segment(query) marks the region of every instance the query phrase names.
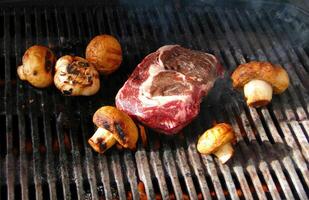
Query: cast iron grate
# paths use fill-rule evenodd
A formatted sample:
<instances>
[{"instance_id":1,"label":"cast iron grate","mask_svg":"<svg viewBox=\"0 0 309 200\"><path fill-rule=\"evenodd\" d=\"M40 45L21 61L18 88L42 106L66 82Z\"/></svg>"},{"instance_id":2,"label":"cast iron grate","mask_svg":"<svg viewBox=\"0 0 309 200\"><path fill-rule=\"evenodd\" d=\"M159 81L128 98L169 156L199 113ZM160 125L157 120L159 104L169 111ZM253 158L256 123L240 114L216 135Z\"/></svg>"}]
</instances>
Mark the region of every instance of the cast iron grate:
<instances>
[{"instance_id":1,"label":"cast iron grate","mask_svg":"<svg viewBox=\"0 0 309 200\"><path fill-rule=\"evenodd\" d=\"M309 29L306 20L308 16L303 11L288 5L265 4L268 9L243 7L234 8L204 5L194 5L176 8L170 6L144 7L135 8L118 6L66 7L20 7L0 9L0 189L1 199L126 199L130 192L133 199L139 199L138 184L142 181L149 199L153 199L159 194L165 199L197 199L201 198L208 199L307 199L309 195L309 174L308 170L309 154L309 83L309 51L307 38ZM149 146L144 148L140 143L137 152L112 150L103 155L98 155L92 151L86 141L94 131L90 117L99 106L113 104L115 95L130 73L142 58L162 45L176 43L190 48L199 49L216 54L229 72L239 64L251 60L267 60L281 64L287 69L292 80L289 89L283 95L274 97L271 105L260 109L247 108L241 97L228 87L228 81L224 80L218 83L207 99L202 103L200 116L187 127L182 134L172 138L157 135L149 130ZM103 33L115 35L121 42L124 54L124 60L120 70L109 78L102 78L102 89L97 95L90 97L64 97L54 88L39 90L32 87L16 78L16 65L20 64L22 54L26 48L34 44L42 44L51 47L58 56L70 53L83 56L85 47L92 36ZM195 145L198 136L213 123L227 120L232 124L237 133L236 155L228 164L223 165L211 156L202 156L197 153Z\"/></svg>"}]
</instances>

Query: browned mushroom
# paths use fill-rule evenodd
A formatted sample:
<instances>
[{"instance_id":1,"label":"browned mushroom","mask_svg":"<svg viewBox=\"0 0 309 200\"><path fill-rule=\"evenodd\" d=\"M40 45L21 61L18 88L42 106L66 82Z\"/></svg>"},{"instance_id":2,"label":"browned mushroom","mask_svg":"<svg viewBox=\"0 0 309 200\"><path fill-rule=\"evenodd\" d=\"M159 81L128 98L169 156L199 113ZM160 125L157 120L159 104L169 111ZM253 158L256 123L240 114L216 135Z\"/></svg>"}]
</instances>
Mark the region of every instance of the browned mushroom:
<instances>
[{"instance_id":1,"label":"browned mushroom","mask_svg":"<svg viewBox=\"0 0 309 200\"><path fill-rule=\"evenodd\" d=\"M261 62L253 61L248 63L239 65L233 73L231 77L233 82L233 87L237 89L243 89L246 100L249 106L257 107L267 105L271 101L273 93L278 94L282 93L288 88L289 82L289 78L287 72L280 66L272 64L268 62Z\"/></svg>"},{"instance_id":2,"label":"browned mushroom","mask_svg":"<svg viewBox=\"0 0 309 200\"><path fill-rule=\"evenodd\" d=\"M200 153L205 154L215 154L218 159L223 163L224 163L229 160L232 156L234 152L231 142L235 137L232 127L229 124L225 123L219 123L212 128L207 130L199 139L197 145L197 149Z\"/></svg>"},{"instance_id":3,"label":"browned mushroom","mask_svg":"<svg viewBox=\"0 0 309 200\"><path fill-rule=\"evenodd\" d=\"M103 153L117 142L125 148L128 148L132 150L136 149L136 143L138 139L138 130L135 124L131 118L125 113L112 106L103 106L95 112L93 118L93 122L98 128L94 135L88 140L88 142L96 152Z\"/></svg>"},{"instance_id":4,"label":"browned mushroom","mask_svg":"<svg viewBox=\"0 0 309 200\"><path fill-rule=\"evenodd\" d=\"M77 56L66 55L58 59L56 63L56 72L54 77L54 81L56 86L63 94L67 95L76 96L80 95L87 96L97 93L100 87L99 73L97 71L94 66L85 59Z\"/></svg>"},{"instance_id":5,"label":"browned mushroom","mask_svg":"<svg viewBox=\"0 0 309 200\"><path fill-rule=\"evenodd\" d=\"M89 62L93 63L98 71L102 74L108 75L112 73L116 70L117 70L120 65L122 61L122 53L121 46L117 39L114 37L110 35L98 35L91 40L86 49L86 58Z\"/></svg>"},{"instance_id":6,"label":"browned mushroom","mask_svg":"<svg viewBox=\"0 0 309 200\"><path fill-rule=\"evenodd\" d=\"M53 81L53 68L55 64L56 58L52 51L48 48L44 46L35 45L26 50L26 51L23 56L22 61L22 65L17 68L17 73L20 79L23 80L27 81L32 85L39 88L43 88L52 85Z\"/></svg>"}]
</instances>

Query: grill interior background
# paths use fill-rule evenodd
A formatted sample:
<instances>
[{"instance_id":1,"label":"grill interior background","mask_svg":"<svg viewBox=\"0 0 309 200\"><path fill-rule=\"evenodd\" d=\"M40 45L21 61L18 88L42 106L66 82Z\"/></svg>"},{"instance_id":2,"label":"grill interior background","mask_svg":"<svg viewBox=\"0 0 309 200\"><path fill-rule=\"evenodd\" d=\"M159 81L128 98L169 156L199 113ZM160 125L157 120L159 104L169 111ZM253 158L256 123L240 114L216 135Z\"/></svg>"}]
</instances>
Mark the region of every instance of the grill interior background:
<instances>
[{"instance_id":1,"label":"grill interior background","mask_svg":"<svg viewBox=\"0 0 309 200\"><path fill-rule=\"evenodd\" d=\"M309 195L309 174L308 170L309 154L308 138L309 132L309 46L304 39L308 39L308 24L303 20L308 19L308 14L292 6L268 4L265 10L260 7L229 7L201 5L188 5L178 9L171 6L156 6L132 8L119 6L43 7L1 7L0 12L0 184L1 199L63 199L110 199L115 198L125 199L129 190L135 200L139 198L137 184L142 181L149 199L154 199L156 194L161 193L163 199L168 199L173 192L177 199L182 199L184 194L195 200L201 196L207 199L245 199L261 198L307 199ZM144 148L140 143L137 152L112 150L103 155L99 155L90 148L86 141L94 131L91 118L96 109L103 105L112 105L116 93L131 72L144 56L165 44L177 43L190 48L203 50L214 54L219 57L225 68L230 72L239 64L252 60L266 60L283 65L287 70L291 79L291 85L285 93L274 97L271 105L260 109L252 109L245 106L241 96L227 87L229 81L221 81L202 104L199 118L194 121L184 130L182 135L171 138L156 135L149 130L149 145ZM34 44L46 45L52 48L58 57L65 54L73 54L83 56L86 45L91 38L100 33L112 34L119 38L123 48L124 58L121 69L108 78L102 78L102 88L97 95L90 97L64 97L54 87L42 90L36 89L16 78L16 66L20 64L25 49ZM211 156L202 156L198 154L195 147L198 136L215 122L226 121L232 123L237 135L237 141L234 158L226 165L221 164Z\"/></svg>"}]
</instances>

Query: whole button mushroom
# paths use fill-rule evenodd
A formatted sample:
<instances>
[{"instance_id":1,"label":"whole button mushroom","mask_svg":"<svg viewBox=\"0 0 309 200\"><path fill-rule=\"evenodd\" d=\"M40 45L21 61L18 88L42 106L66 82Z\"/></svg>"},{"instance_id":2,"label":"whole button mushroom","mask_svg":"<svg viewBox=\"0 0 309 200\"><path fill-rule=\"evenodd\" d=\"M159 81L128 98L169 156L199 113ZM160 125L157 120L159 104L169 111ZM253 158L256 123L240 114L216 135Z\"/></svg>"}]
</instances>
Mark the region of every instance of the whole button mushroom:
<instances>
[{"instance_id":1,"label":"whole button mushroom","mask_svg":"<svg viewBox=\"0 0 309 200\"><path fill-rule=\"evenodd\" d=\"M100 87L99 73L97 71L94 66L85 59L77 56L66 55L58 59L55 66L56 72L54 78L54 82L56 86L63 94L73 96L77 96L81 95L85 96L89 96L97 93Z\"/></svg>"},{"instance_id":2,"label":"whole button mushroom","mask_svg":"<svg viewBox=\"0 0 309 200\"><path fill-rule=\"evenodd\" d=\"M27 81L32 85L38 88L44 88L49 86L52 85L53 81L53 68L55 64L56 60L56 58L53 52L48 48L44 46L35 45L26 50L26 51L23 56L22 61L22 65L17 68L17 73L20 79L23 80Z\"/></svg>"},{"instance_id":3,"label":"whole button mushroom","mask_svg":"<svg viewBox=\"0 0 309 200\"><path fill-rule=\"evenodd\" d=\"M93 118L93 122L98 128L92 137L88 141L91 147L96 151L100 153L103 153L117 142L125 148L128 148L132 150L136 149L136 145L138 138L138 130L133 120L125 113L112 106L103 106L95 112Z\"/></svg>"},{"instance_id":4,"label":"whole button mushroom","mask_svg":"<svg viewBox=\"0 0 309 200\"><path fill-rule=\"evenodd\" d=\"M110 35L105 35L99 35L93 38L88 45L86 49L86 59L90 62L94 64L96 68L100 73L101 74L108 75L112 73L116 70L117 70L120 65L122 61L122 51L121 46L117 39Z\"/></svg>"},{"instance_id":5,"label":"whole button mushroom","mask_svg":"<svg viewBox=\"0 0 309 200\"><path fill-rule=\"evenodd\" d=\"M239 65L233 73L231 77L233 82L233 87L237 89L243 89L246 100L248 106L256 107L265 106L270 102L272 98L272 94L279 94L283 92L288 88L289 84L289 78L287 73L284 68L280 66L272 64L268 62L261 62L253 61L248 63Z\"/></svg>"},{"instance_id":6,"label":"whole button mushroom","mask_svg":"<svg viewBox=\"0 0 309 200\"><path fill-rule=\"evenodd\" d=\"M232 156L234 152L231 142L233 141L235 137L234 132L230 124L224 123L219 123L212 128L207 130L199 139L197 145L197 149L200 153L208 155L209 154L214 154L223 164L229 160Z\"/></svg>"}]
</instances>

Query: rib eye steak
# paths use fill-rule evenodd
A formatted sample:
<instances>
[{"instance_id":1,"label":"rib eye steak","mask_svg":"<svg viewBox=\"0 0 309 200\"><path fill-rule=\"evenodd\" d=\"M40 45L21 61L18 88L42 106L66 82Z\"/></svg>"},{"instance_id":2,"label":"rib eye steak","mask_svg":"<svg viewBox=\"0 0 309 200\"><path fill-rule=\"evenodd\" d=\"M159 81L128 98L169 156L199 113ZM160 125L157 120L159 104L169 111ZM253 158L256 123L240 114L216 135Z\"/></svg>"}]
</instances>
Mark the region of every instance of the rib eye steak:
<instances>
[{"instance_id":1,"label":"rib eye steak","mask_svg":"<svg viewBox=\"0 0 309 200\"><path fill-rule=\"evenodd\" d=\"M200 103L203 96L207 95L210 89L212 88L215 81L222 72L222 68L217 58L210 54L199 51L192 50L184 48L178 45L167 45L160 48L155 52L148 55L136 68L120 90L116 96L116 104L117 108L124 111L132 117L137 119L144 124L160 132L170 135L178 132L189 123L198 115L200 107Z\"/></svg>"}]
</instances>

